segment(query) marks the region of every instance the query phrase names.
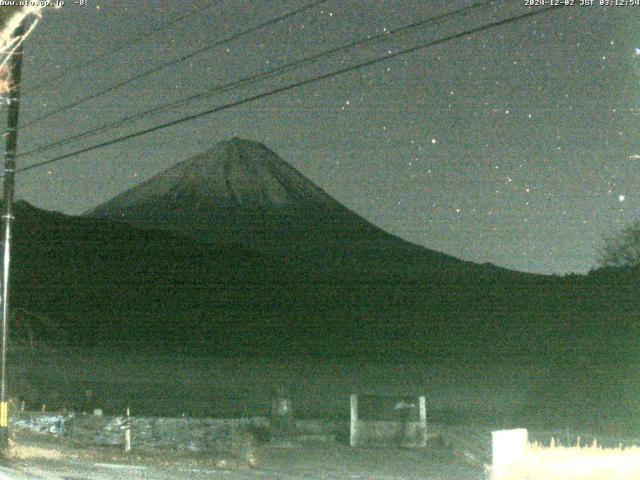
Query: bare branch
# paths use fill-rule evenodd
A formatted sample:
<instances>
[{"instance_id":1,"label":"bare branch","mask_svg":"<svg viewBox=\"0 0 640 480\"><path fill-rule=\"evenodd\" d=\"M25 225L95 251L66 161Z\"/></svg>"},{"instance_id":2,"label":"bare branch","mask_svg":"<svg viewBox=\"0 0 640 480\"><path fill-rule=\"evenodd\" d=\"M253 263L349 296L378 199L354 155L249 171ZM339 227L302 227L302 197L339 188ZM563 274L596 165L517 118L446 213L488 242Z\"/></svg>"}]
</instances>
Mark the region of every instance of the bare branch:
<instances>
[{"instance_id":1,"label":"bare branch","mask_svg":"<svg viewBox=\"0 0 640 480\"><path fill-rule=\"evenodd\" d=\"M640 220L636 220L635 222L616 233L605 238L603 246L599 250L598 264L602 267L623 267L640 265Z\"/></svg>"}]
</instances>

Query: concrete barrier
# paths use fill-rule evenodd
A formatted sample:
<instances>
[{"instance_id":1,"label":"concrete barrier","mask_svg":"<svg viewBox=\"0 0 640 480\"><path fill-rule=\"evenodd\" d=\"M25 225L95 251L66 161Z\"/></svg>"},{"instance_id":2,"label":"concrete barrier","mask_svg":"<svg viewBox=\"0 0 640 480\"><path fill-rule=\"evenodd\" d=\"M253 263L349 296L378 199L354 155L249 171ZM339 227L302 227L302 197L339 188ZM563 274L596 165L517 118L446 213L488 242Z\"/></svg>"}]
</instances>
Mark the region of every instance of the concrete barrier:
<instances>
[{"instance_id":1,"label":"concrete barrier","mask_svg":"<svg viewBox=\"0 0 640 480\"><path fill-rule=\"evenodd\" d=\"M495 476L499 477L500 473L512 465L520 461L524 456L527 448L528 440L528 433L527 429L522 428L518 429L492 431L492 471Z\"/></svg>"}]
</instances>

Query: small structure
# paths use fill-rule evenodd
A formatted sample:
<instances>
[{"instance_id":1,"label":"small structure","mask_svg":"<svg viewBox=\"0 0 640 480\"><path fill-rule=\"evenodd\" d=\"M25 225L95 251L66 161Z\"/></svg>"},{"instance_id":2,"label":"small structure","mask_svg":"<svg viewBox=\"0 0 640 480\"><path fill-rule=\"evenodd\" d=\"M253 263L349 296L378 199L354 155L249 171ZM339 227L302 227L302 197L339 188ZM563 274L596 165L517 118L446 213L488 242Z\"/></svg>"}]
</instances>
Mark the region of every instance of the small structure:
<instances>
[{"instance_id":1,"label":"small structure","mask_svg":"<svg viewBox=\"0 0 640 480\"><path fill-rule=\"evenodd\" d=\"M356 446L366 444L380 444L412 447L425 446L427 437L426 410L426 399L424 395L414 397L408 396L396 396L362 395L352 394L350 398L351 411L350 434L350 446Z\"/></svg>"}]
</instances>

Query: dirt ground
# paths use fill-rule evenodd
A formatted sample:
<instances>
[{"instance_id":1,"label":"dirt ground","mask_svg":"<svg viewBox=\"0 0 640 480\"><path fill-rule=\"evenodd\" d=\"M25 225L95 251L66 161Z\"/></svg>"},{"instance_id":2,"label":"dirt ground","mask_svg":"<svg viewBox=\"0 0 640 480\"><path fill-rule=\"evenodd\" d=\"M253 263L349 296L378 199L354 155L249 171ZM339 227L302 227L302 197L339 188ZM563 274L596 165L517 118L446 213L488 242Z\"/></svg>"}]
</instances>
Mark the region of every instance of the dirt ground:
<instances>
[{"instance_id":1,"label":"dirt ground","mask_svg":"<svg viewBox=\"0 0 640 480\"><path fill-rule=\"evenodd\" d=\"M439 436L433 439L426 448L414 449L364 447L355 449L335 442L305 442L286 448L272 446L268 444L259 446L256 453L257 461L254 466L232 459L219 458L214 454L167 451L137 451L127 454L116 448L84 448L66 441L34 434L18 433L8 458L4 462L7 478L16 479L30 478L75 480L96 479L138 479L153 480L219 479L314 479L423 480L478 480L486 478L482 461L469 451L455 449Z\"/></svg>"}]
</instances>

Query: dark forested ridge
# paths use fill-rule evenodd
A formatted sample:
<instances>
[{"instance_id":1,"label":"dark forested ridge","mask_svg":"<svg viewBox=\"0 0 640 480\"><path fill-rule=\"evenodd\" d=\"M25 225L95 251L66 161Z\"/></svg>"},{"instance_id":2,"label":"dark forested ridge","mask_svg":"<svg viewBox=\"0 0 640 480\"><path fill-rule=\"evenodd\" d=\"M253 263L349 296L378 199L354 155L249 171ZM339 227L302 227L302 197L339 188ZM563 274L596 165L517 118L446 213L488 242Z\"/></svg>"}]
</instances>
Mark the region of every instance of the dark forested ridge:
<instances>
[{"instance_id":1,"label":"dark forested ridge","mask_svg":"<svg viewBox=\"0 0 640 480\"><path fill-rule=\"evenodd\" d=\"M43 211L21 202L17 205L14 237L12 307L46 317L59 326L60 340L73 344L92 345L131 344L182 349L203 348L223 355L237 353L394 356L474 355L479 352L490 355L562 355L580 352L596 355L626 351L633 346L640 293L638 269L606 269L582 275L560 277L532 275L450 259L448 265L430 261L430 251L421 256L369 259L369 268L361 269L358 263L344 262L330 268L314 269L314 265L266 255L236 244L209 244L167 231L143 230L111 220L76 217ZM35 335L51 340L49 329ZM383 267L372 268L378 260Z\"/></svg>"}]
</instances>

